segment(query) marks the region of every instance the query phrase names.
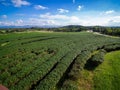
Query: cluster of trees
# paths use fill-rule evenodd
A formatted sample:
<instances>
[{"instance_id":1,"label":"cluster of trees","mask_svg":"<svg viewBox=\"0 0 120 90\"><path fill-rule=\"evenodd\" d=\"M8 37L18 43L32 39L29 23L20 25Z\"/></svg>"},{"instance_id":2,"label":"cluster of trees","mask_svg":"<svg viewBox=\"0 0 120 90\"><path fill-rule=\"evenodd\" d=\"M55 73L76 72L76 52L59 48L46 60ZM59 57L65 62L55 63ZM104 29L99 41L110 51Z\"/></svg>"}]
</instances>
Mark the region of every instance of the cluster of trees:
<instances>
[{"instance_id":1,"label":"cluster of trees","mask_svg":"<svg viewBox=\"0 0 120 90\"><path fill-rule=\"evenodd\" d=\"M60 32L75 32L86 31L88 29L86 27L78 25L69 25L67 26L60 27L54 28L43 28L33 27L29 29L34 30L45 31L49 31Z\"/></svg>"},{"instance_id":2,"label":"cluster of trees","mask_svg":"<svg viewBox=\"0 0 120 90\"><path fill-rule=\"evenodd\" d=\"M68 25L70 26L66 26L58 28L57 27L57 31L66 32L75 32L86 31L88 29L86 27L78 25Z\"/></svg>"},{"instance_id":3,"label":"cluster of trees","mask_svg":"<svg viewBox=\"0 0 120 90\"><path fill-rule=\"evenodd\" d=\"M94 27L88 27L92 30L94 31L92 32L100 32L100 33L109 35L120 36L120 27L104 27L96 26Z\"/></svg>"},{"instance_id":4,"label":"cluster of trees","mask_svg":"<svg viewBox=\"0 0 120 90\"><path fill-rule=\"evenodd\" d=\"M18 32L31 31L37 31L35 30L40 31L48 31L61 32L76 32L85 31L88 29L86 27L78 25L68 25L70 26L66 26L54 28L42 28L38 27L24 28L12 28L2 29L1 28L0 33L3 33L3 29L5 34L6 33Z\"/></svg>"},{"instance_id":5,"label":"cluster of trees","mask_svg":"<svg viewBox=\"0 0 120 90\"><path fill-rule=\"evenodd\" d=\"M46 31L61 32L77 32L91 30L94 32L98 32L104 34L118 36L120 36L120 27L109 27L95 26L87 26L73 25L70 25L61 27L53 28L42 28L38 27L24 28L13 28L3 29L5 30L1 29L0 30L1 35L3 33L8 33L17 32L32 31L37 31L35 30L40 31Z\"/></svg>"}]
</instances>

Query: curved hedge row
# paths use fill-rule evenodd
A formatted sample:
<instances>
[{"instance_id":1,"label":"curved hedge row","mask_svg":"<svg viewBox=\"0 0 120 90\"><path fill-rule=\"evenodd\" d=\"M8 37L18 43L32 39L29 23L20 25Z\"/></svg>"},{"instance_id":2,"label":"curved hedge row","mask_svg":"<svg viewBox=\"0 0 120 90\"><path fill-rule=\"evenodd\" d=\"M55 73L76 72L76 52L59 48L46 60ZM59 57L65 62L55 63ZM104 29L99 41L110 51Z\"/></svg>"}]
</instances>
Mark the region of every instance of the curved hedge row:
<instances>
[{"instance_id":1,"label":"curved hedge row","mask_svg":"<svg viewBox=\"0 0 120 90\"><path fill-rule=\"evenodd\" d=\"M83 33L39 33L18 34L18 37L16 33L15 36L13 33L6 35L0 36L0 41L1 43L8 40L10 41L10 43L4 46L0 46L0 66L1 64L0 71L0 83L6 86L11 90L21 90L40 89L44 89L48 90L53 89L58 85L62 78L64 79L64 76L68 75L72 80L74 80L79 73L78 72L83 68L85 64L89 57L90 59L91 53L95 50L105 48L109 45L114 45L120 42L120 39L106 37L83 32ZM52 37L60 37L58 38L51 39L49 38L54 38ZM27 44L21 44L23 45L20 44L25 42L27 42ZM117 47L117 44L115 47L119 48L119 43ZM72 72L70 73L68 74L68 70Z\"/></svg>"}]
</instances>

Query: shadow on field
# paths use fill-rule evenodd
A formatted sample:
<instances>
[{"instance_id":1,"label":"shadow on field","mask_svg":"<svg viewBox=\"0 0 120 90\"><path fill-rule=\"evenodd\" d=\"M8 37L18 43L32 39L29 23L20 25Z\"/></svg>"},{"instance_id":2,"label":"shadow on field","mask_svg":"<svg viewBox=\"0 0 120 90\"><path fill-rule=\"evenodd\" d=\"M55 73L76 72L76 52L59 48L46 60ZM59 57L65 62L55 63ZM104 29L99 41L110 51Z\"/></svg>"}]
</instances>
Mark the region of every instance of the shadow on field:
<instances>
[{"instance_id":1,"label":"shadow on field","mask_svg":"<svg viewBox=\"0 0 120 90\"><path fill-rule=\"evenodd\" d=\"M95 69L98 65L93 61L90 59L89 59L86 63L84 67L84 69L91 71L95 70Z\"/></svg>"}]
</instances>

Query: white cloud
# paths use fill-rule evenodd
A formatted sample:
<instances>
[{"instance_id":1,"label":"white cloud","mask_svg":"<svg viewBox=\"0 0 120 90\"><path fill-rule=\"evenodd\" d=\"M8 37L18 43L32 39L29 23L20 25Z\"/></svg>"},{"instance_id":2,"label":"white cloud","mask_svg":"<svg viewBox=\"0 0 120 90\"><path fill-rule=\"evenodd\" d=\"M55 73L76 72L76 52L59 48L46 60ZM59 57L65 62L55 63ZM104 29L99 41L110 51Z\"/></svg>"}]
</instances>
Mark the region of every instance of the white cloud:
<instances>
[{"instance_id":1,"label":"white cloud","mask_svg":"<svg viewBox=\"0 0 120 90\"><path fill-rule=\"evenodd\" d=\"M65 9L59 8L61 9L57 9L59 13L68 13L70 11Z\"/></svg>"},{"instance_id":2,"label":"white cloud","mask_svg":"<svg viewBox=\"0 0 120 90\"><path fill-rule=\"evenodd\" d=\"M14 25L14 22L5 21L1 21L3 22L0 22L0 25L3 26L9 26Z\"/></svg>"},{"instance_id":3,"label":"white cloud","mask_svg":"<svg viewBox=\"0 0 120 90\"><path fill-rule=\"evenodd\" d=\"M41 13L40 18L51 19L61 19L59 20L63 19L61 20L68 19L69 19L69 17L65 15L63 15L57 14L53 15L49 13L45 13L47 14L42 14Z\"/></svg>"},{"instance_id":4,"label":"white cloud","mask_svg":"<svg viewBox=\"0 0 120 90\"><path fill-rule=\"evenodd\" d=\"M16 21L17 24L22 24L23 22L23 20L21 19L17 20Z\"/></svg>"},{"instance_id":5,"label":"white cloud","mask_svg":"<svg viewBox=\"0 0 120 90\"><path fill-rule=\"evenodd\" d=\"M21 7L23 5L28 6L26 5L30 5L30 3L24 0L11 0L11 1L14 5L16 7Z\"/></svg>"},{"instance_id":6,"label":"white cloud","mask_svg":"<svg viewBox=\"0 0 120 90\"><path fill-rule=\"evenodd\" d=\"M84 7L80 5L79 5L77 9L79 11Z\"/></svg>"},{"instance_id":7,"label":"white cloud","mask_svg":"<svg viewBox=\"0 0 120 90\"><path fill-rule=\"evenodd\" d=\"M70 23L77 23L81 20L79 18L75 16L71 16L70 19Z\"/></svg>"},{"instance_id":8,"label":"white cloud","mask_svg":"<svg viewBox=\"0 0 120 90\"><path fill-rule=\"evenodd\" d=\"M48 9L48 7L45 7L41 5L35 5L34 8L38 10L41 10Z\"/></svg>"},{"instance_id":9,"label":"white cloud","mask_svg":"<svg viewBox=\"0 0 120 90\"><path fill-rule=\"evenodd\" d=\"M7 17L7 15L2 15L1 18L6 19Z\"/></svg>"},{"instance_id":10,"label":"white cloud","mask_svg":"<svg viewBox=\"0 0 120 90\"><path fill-rule=\"evenodd\" d=\"M85 18L85 19L81 17L75 16L71 16L60 14L53 14L48 13L44 14L39 15L39 17L37 18L29 18L25 20L20 19L12 22L2 22L1 26L2 25L13 25L17 26L28 25L33 25L37 26L48 25L63 25L61 26L68 25L99 25L104 24L108 21L106 19L96 18L93 19L93 17ZM104 21L106 22L103 22Z\"/></svg>"},{"instance_id":11,"label":"white cloud","mask_svg":"<svg viewBox=\"0 0 120 90\"><path fill-rule=\"evenodd\" d=\"M57 25L57 22L56 21L51 19L52 20L38 18L29 18L28 22L26 23L29 25L41 26L46 25Z\"/></svg>"},{"instance_id":12,"label":"white cloud","mask_svg":"<svg viewBox=\"0 0 120 90\"><path fill-rule=\"evenodd\" d=\"M70 25L80 25L89 26L94 25L109 26L120 26L120 16L118 15L119 16L111 15L99 15L100 12L99 12L96 14L90 13L89 15L87 14L88 15L83 14L73 15L57 14L46 13L44 14L36 14L36 16L32 16L35 18L16 19L18 20L11 21L7 21L7 19L3 20L5 21L0 21L0 25L2 26L3 25L11 26L10 25L18 26L29 25L39 26L48 25L63 25L61 26Z\"/></svg>"},{"instance_id":13,"label":"white cloud","mask_svg":"<svg viewBox=\"0 0 120 90\"><path fill-rule=\"evenodd\" d=\"M113 26L120 26L120 16L114 16L110 18L109 17L108 25Z\"/></svg>"},{"instance_id":14,"label":"white cloud","mask_svg":"<svg viewBox=\"0 0 120 90\"><path fill-rule=\"evenodd\" d=\"M106 14L112 14L116 12L113 10L109 10L104 13Z\"/></svg>"},{"instance_id":15,"label":"white cloud","mask_svg":"<svg viewBox=\"0 0 120 90\"><path fill-rule=\"evenodd\" d=\"M120 21L110 20L108 23L109 26L120 26Z\"/></svg>"},{"instance_id":16,"label":"white cloud","mask_svg":"<svg viewBox=\"0 0 120 90\"><path fill-rule=\"evenodd\" d=\"M25 25L24 21L21 19L19 19L15 21L2 21L0 22L0 26L21 26Z\"/></svg>"},{"instance_id":17,"label":"white cloud","mask_svg":"<svg viewBox=\"0 0 120 90\"><path fill-rule=\"evenodd\" d=\"M82 25L86 22L82 22L84 21L79 18L80 17L74 16L69 16L61 14L57 14L53 15L49 13L44 14L40 15L40 16L41 19L45 19L46 21L49 20L53 20L58 23L56 24L59 25L64 25L62 26L71 24L73 25L77 25L75 24L79 25Z\"/></svg>"}]
</instances>

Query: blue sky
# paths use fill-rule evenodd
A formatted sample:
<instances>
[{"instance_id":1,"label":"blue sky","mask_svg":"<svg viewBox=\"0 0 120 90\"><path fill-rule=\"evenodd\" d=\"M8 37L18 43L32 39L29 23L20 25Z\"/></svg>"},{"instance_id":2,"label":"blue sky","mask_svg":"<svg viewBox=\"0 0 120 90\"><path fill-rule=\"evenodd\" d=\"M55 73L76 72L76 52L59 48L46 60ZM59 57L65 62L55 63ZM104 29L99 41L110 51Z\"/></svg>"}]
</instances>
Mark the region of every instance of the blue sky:
<instances>
[{"instance_id":1,"label":"blue sky","mask_svg":"<svg viewBox=\"0 0 120 90\"><path fill-rule=\"evenodd\" d=\"M0 26L17 26L32 25L36 26L51 25L63 25L61 26L68 25L82 25L87 26L94 25L113 26L120 26L120 1L118 0L0 0Z\"/></svg>"}]
</instances>

